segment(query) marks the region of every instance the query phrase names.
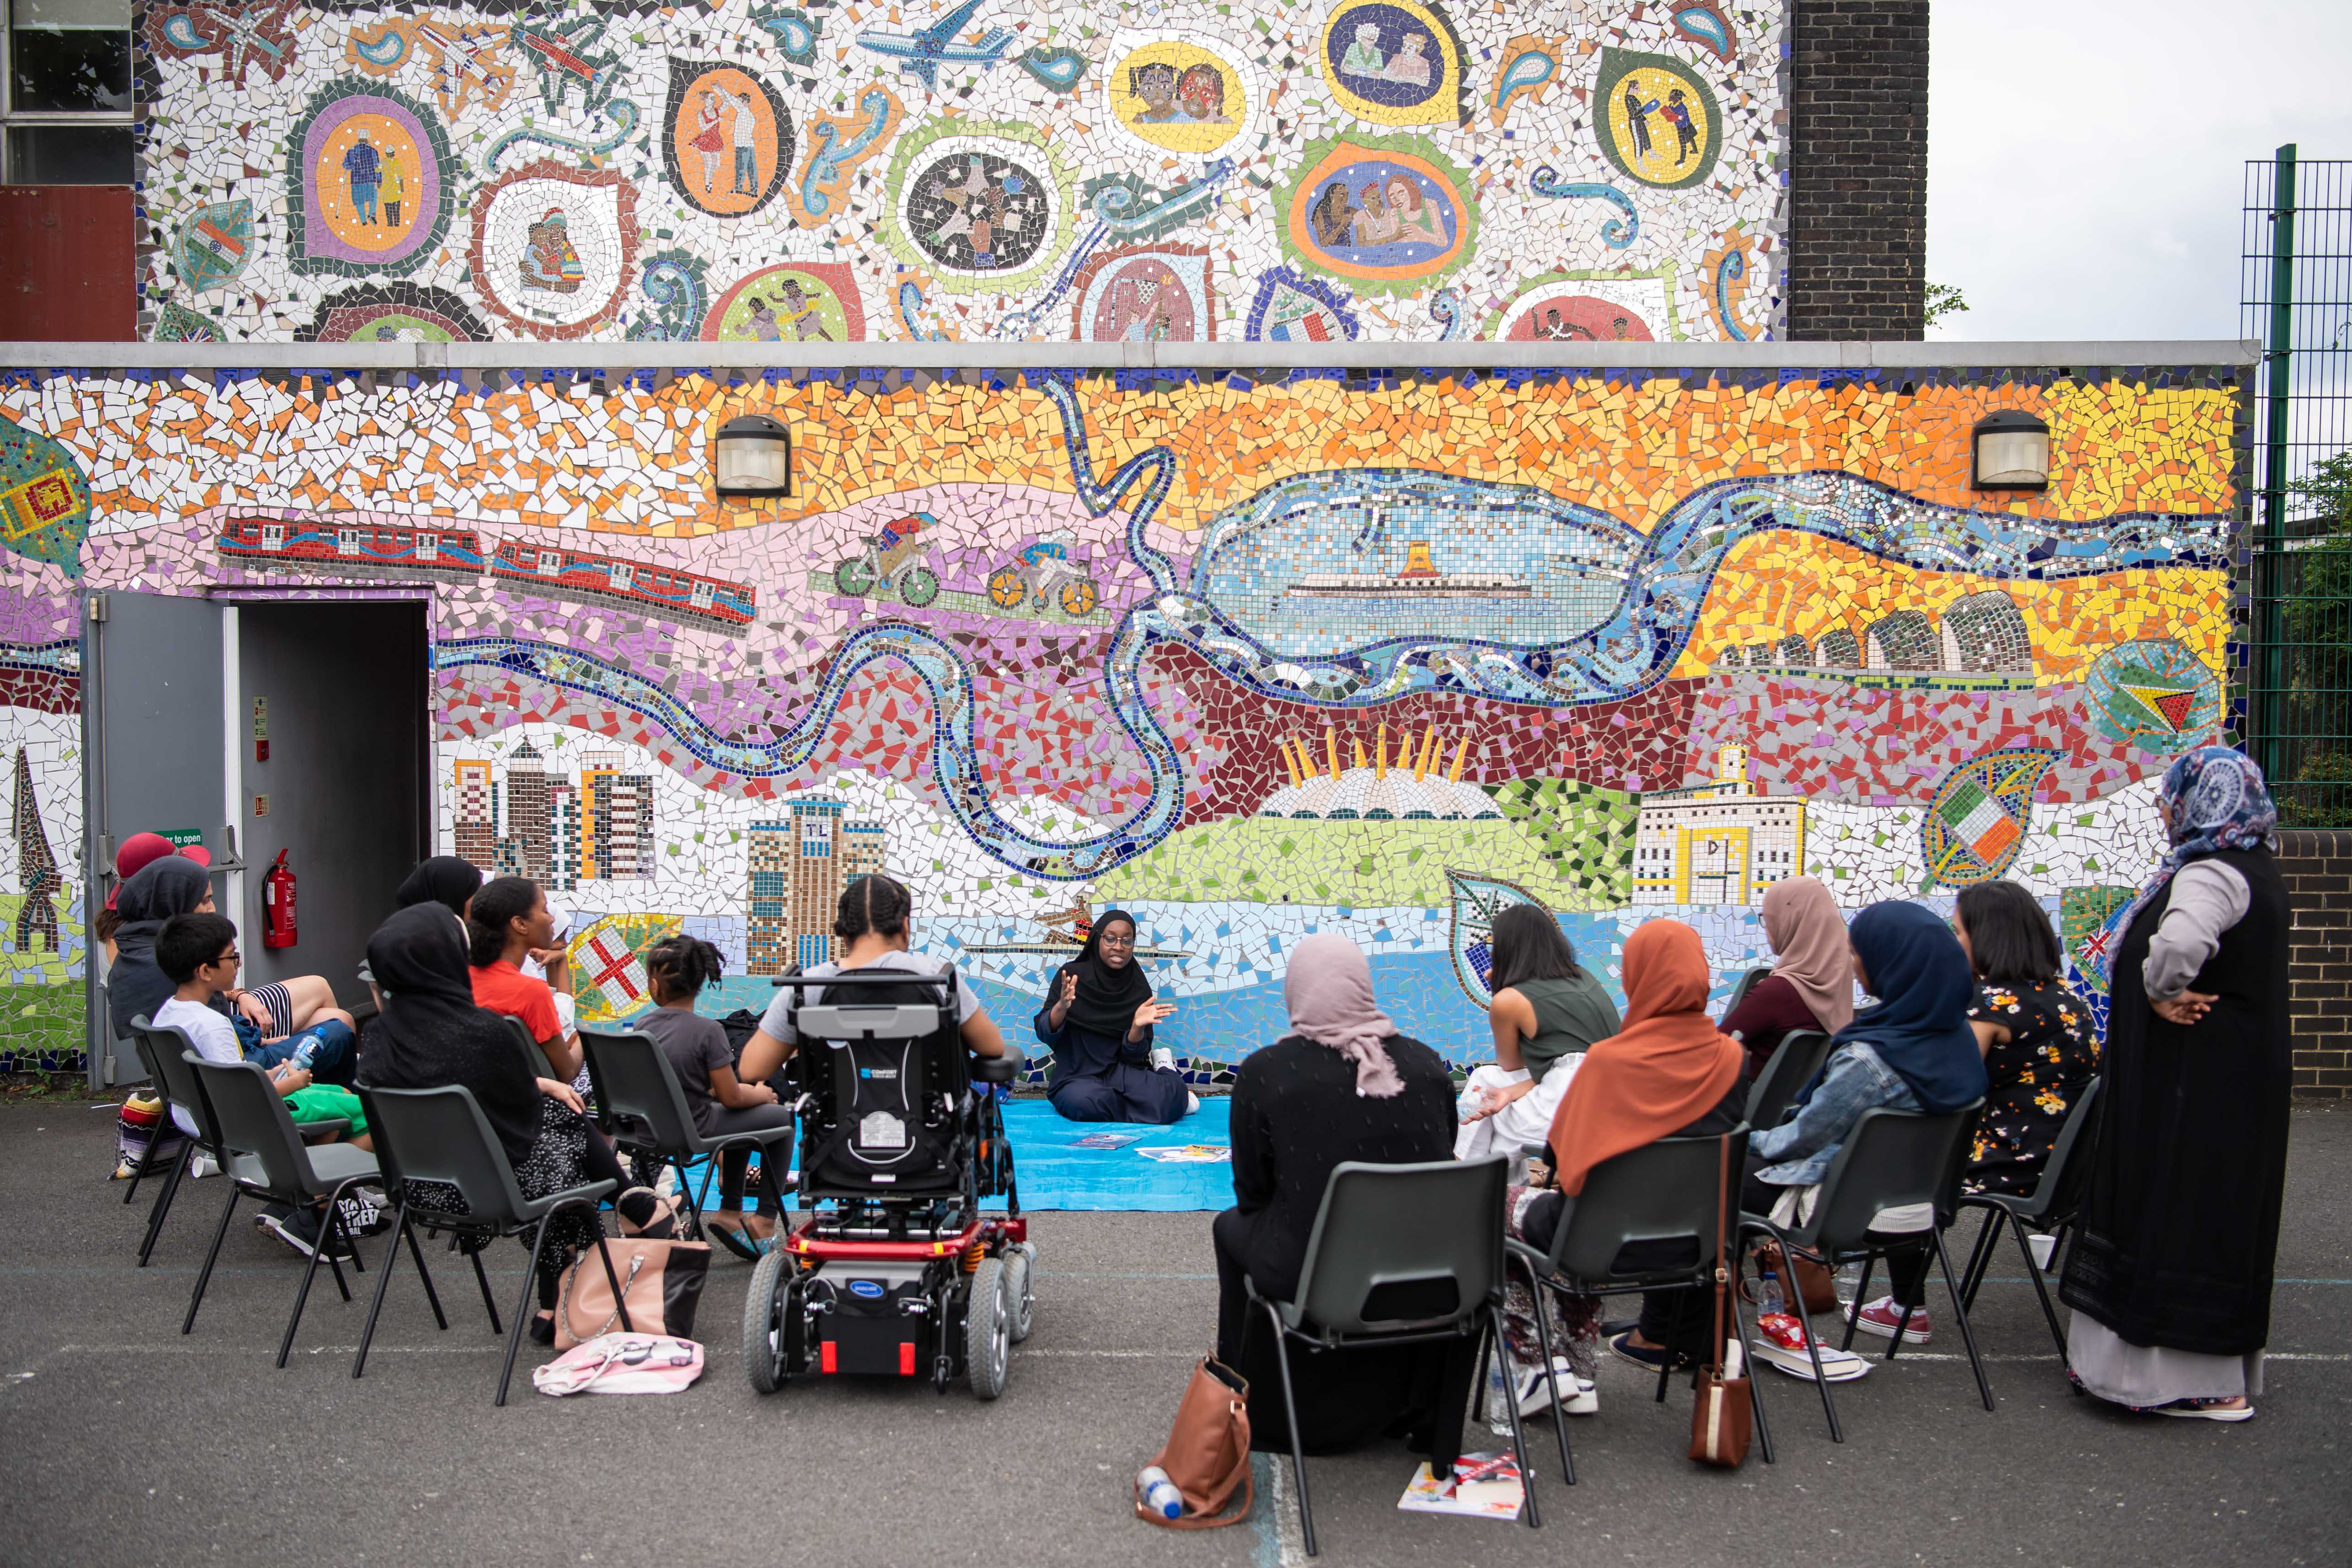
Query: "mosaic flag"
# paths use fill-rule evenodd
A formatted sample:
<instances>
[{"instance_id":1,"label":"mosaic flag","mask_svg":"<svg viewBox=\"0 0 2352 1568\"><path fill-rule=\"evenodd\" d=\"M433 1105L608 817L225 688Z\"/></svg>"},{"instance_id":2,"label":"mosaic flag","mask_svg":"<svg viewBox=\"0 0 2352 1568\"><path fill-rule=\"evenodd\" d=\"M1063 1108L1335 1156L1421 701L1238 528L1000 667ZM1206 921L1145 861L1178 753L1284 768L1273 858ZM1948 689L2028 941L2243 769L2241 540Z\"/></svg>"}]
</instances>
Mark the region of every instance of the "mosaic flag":
<instances>
[{"instance_id":1,"label":"mosaic flag","mask_svg":"<svg viewBox=\"0 0 2352 1568\"><path fill-rule=\"evenodd\" d=\"M677 932L679 921L672 915L632 913L610 915L593 922L575 936L569 948L579 1020L584 1023L601 1023L625 1018L640 1010L650 999L650 985L640 956L648 946Z\"/></svg>"},{"instance_id":2,"label":"mosaic flag","mask_svg":"<svg viewBox=\"0 0 2352 1568\"><path fill-rule=\"evenodd\" d=\"M2137 890L2130 886L2065 887L2061 893L2060 930L2063 950L2080 982L2100 993L2105 989L2091 959L2119 935L2105 929L2113 915L2133 899Z\"/></svg>"},{"instance_id":3,"label":"mosaic flag","mask_svg":"<svg viewBox=\"0 0 2352 1568\"><path fill-rule=\"evenodd\" d=\"M1549 910L1541 900L1516 883L1448 870L1447 877L1453 897L1452 952L1456 977L1466 996L1482 1009L1490 1004L1491 991L1493 920L1502 910L1518 903Z\"/></svg>"},{"instance_id":4,"label":"mosaic flag","mask_svg":"<svg viewBox=\"0 0 2352 1568\"><path fill-rule=\"evenodd\" d=\"M69 577L79 577L79 551L87 528L90 504L86 482L73 457L62 444L0 417L0 541L16 553L57 565Z\"/></svg>"},{"instance_id":5,"label":"mosaic flag","mask_svg":"<svg viewBox=\"0 0 2352 1568\"><path fill-rule=\"evenodd\" d=\"M253 204L248 199L205 205L194 214L181 232L175 257L182 279L191 293L199 293L226 285L238 276L249 259L253 237Z\"/></svg>"},{"instance_id":6,"label":"mosaic flag","mask_svg":"<svg viewBox=\"0 0 2352 1568\"><path fill-rule=\"evenodd\" d=\"M2008 748L1970 760L1953 770L1940 785L1924 817L1923 855L1933 883L1958 888L2000 877L2016 859L2030 824L2032 793L2059 755L2047 748Z\"/></svg>"}]
</instances>

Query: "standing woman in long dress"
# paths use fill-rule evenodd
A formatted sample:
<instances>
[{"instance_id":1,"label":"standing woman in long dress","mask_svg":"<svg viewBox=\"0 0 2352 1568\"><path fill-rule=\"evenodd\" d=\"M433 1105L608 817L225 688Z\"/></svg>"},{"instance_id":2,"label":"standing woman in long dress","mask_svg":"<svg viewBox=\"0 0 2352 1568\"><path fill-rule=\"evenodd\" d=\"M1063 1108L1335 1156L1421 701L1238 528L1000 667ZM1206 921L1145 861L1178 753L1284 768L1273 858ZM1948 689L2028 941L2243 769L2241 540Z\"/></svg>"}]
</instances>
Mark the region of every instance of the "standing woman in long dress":
<instances>
[{"instance_id":1,"label":"standing woman in long dress","mask_svg":"<svg viewBox=\"0 0 2352 1568\"><path fill-rule=\"evenodd\" d=\"M2287 897L2273 855L2276 813L2259 768L2239 751L2207 746L2179 758L2165 774L2158 807L2171 844L2154 882L2105 928L2106 946L2087 956L2108 981L2111 1007L2104 1062L2103 1122L2091 1182L2066 1263L2061 1295L2075 1311L2068 1338L2072 1375L2086 1391L2131 1408L2175 1416L2242 1422L2261 1388L2289 1131L2291 1042L2287 1002Z\"/></svg>"}]
</instances>

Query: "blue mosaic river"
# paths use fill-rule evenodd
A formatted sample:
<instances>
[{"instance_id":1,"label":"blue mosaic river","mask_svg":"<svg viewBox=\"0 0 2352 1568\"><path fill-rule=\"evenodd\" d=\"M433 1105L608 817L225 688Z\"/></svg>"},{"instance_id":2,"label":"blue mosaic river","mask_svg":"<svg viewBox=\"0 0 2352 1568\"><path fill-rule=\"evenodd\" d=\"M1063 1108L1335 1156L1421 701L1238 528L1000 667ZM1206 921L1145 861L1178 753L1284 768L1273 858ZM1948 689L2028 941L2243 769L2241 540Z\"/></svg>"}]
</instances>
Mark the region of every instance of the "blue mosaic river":
<instances>
[{"instance_id":1,"label":"blue mosaic river","mask_svg":"<svg viewBox=\"0 0 2352 1568\"><path fill-rule=\"evenodd\" d=\"M1664 678L1689 639L1712 578L1735 546L1762 532L1803 532L1916 569L2029 581L2167 565L2225 566L2222 517L2147 514L2028 528L2014 515L1932 505L1873 482L1838 472L1725 480L1687 496L1645 537L1608 514L1517 487L1408 469L1344 470L1281 482L1211 520L1191 571L1196 590L1179 585L1176 564L1147 539L1177 473L1171 447L1148 447L1097 481L1072 376L1042 379L1063 420L1077 498L1097 517L1127 506L1126 549L1154 590L1111 631L1105 658L1105 698L1143 758L1151 794L1124 823L1084 840L1059 843L1033 837L997 813L980 778L970 666L961 651L927 628L899 621L865 625L844 641L801 721L783 736L759 744L719 735L650 678L570 647L510 638L461 639L436 645L436 669L525 676L646 714L709 766L751 779L791 773L810 762L849 685L866 665L886 658L911 669L926 686L939 726L931 759L940 800L977 844L1003 862L1054 881L1095 877L1146 851L1174 829L1183 811L1183 762L1143 697L1142 662L1156 643L1185 646L1229 679L1271 697L1356 710L1418 693L1447 692L1544 706L1623 700ZM1568 523L1577 544L1560 548L1578 586L1551 640L1522 641L1444 631L1440 612L1426 629L1391 629L1375 619L1337 623L1319 610L1265 609L1273 580L1238 569L1222 580L1220 562L1275 562L1285 543L1363 530L1373 503L1411 507L1411 526L1438 551L1480 538L1505 515ZM1619 582L1613 605L1601 606L1591 592L1599 568Z\"/></svg>"}]
</instances>

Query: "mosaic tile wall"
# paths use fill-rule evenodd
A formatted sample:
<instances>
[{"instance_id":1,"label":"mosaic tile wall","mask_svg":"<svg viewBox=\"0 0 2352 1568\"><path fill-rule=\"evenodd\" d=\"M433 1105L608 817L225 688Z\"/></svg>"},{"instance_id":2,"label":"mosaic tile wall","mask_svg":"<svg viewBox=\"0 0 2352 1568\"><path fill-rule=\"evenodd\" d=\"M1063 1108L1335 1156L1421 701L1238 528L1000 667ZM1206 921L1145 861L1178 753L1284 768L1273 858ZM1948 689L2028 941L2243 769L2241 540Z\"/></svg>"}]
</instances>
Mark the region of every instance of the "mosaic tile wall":
<instances>
[{"instance_id":1,"label":"mosaic tile wall","mask_svg":"<svg viewBox=\"0 0 2352 1568\"><path fill-rule=\"evenodd\" d=\"M1523 373L1342 381L1319 372L1139 376L642 372L614 382L532 371L361 380L242 373L0 375L4 730L17 772L12 846L0 858L0 946L9 954L0 1052L69 1051L82 956L74 591L84 585L184 595L220 584L327 596L374 580L434 584L436 772L445 848L546 882L573 915L587 1016L625 1016L644 1004L636 952L666 930L707 936L729 959L713 1009L759 1004L780 966L824 955L824 911L845 879L878 863L917 887L921 946L955 961L998 1016L1024 1030L1075 921L1116 904L1139 914L1155 979L1184 1004L1166 1037L1207 1077L1277 1033L1284 954L1317 929L1364 941L1400 1021L1459 1061L1483 1052L1487 923L1508 902L1546 905L1605 975L1632 925L1666 912L1699 924L1725 989L1766 952L1757 910L1765 884L1801 870L1828 879L1847 908L2017 876L2077 943L2155 862L2154 780L2179 750L2224 732L2242 430L2236 373L2151 368L1980 377L1965 372ZM744 410L771 412L797 434L792 499L722 506L709 489L709 434ZM1993 408L2031 410L2053 428L2053 486L2021 498L1969 489L1967 431Z\"/></svg>"},{"instance_id":2,"label":"mosaic tile wall","mask_svg":"<svg viewBox=\"0 0 2352 1568\"><path fill-rule=\"evenodd\" d=\"M1459 0L1275 0L1244 7L1188 0L1103 3L730 0L705 7L344 5L316 0L143 0L139 8L145 327L154 340L1277 340L1518 339L1746 340L1782 335L1786 4L1593 0L1464 5Z\"/></svg>"}]
</instances>

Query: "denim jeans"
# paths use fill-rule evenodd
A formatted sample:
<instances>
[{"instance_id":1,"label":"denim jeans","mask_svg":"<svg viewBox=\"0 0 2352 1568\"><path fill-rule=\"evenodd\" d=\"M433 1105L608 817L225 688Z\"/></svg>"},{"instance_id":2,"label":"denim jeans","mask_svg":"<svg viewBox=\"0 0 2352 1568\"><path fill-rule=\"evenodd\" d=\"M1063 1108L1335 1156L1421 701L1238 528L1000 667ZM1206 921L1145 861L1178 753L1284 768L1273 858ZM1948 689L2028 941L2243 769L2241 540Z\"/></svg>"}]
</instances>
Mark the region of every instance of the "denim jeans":
<instances>
[{"instance_id":1,"label":"denim jeans","mask_svg":"<svg viewBox=\"0 0 2352 1568\"><path fill-rule=\"evenodd\" d=\"M317 1040L310 1069L315 1082L350 1085L355 1070L356 1037L352 1030L339 1019L325 1019L281 1040L262 1043L257 1027L240 1015L232 1020L236 1027L246 1060L268 1069L294 1059L310 1041Z\"/></svg>"}]
</instances>

